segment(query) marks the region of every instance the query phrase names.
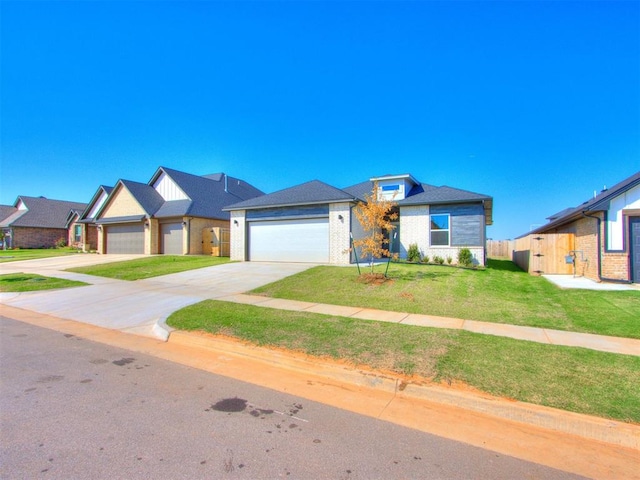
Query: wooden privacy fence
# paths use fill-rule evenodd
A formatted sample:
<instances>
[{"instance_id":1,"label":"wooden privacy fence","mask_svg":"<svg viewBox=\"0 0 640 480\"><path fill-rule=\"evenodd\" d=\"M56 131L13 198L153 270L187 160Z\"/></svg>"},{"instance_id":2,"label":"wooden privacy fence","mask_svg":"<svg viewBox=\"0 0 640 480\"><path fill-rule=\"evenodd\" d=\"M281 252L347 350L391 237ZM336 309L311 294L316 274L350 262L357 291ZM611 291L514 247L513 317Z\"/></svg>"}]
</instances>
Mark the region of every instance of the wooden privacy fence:
<instances>
[{"instance_id":1,"label":"wooden privacy fence","mask_svg":"<svg viewBox=\"0 0 640 480\"><path fill-rule=\"evenodd\" d=\"M216 227L212 227L203 229L203 254L221 257L226 257L230 256L230 230L226 228Z\"/></svg>"},{"instance_id":2,"label":"wooden privacy fence","mask_svg":"<svg viewBox=\"0 0 640 480\"><path fill-rule=\"evenodd\" d=\"M511 258L514 244L513 240L488 240L486 244L487 253L487 257L492 258Z\"/></svg>"},{"instance_id":3,"label":"wooden privacy fence","mask_svg":"<svg viewBox=\"0 0 640 480\"><path fill-rule=\"evenodd\" d=\"M561 234L532 234L515 240L514 244L512 260L522 269L528 273L537 275L546 274L573 274L573 263L566 263L566 258L575 248L575 238L574 234L566 233Z\"/></svg>"}]
</instances>

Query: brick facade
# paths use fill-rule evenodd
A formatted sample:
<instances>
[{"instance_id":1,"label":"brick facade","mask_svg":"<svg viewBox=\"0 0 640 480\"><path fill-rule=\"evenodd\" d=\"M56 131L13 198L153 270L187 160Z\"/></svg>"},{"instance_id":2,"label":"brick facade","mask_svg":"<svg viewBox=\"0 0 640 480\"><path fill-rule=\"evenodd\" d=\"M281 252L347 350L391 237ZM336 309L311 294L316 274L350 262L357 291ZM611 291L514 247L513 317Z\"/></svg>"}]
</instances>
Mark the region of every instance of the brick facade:
<instances>
[{"instance_id":1,"label":"brick facade","mask_svg":"<svg viewBox=\"0 0 640 480\"><path fill-rule=\"evenodd\" d=\"M603 212L597 212L588 217L584 217L555 230L554 233L572 233L575 237L576 263L576 274L597 281L601 280L598 276L598 223L595 217L600 218L600 276L604 279L619 280L626 281L630 280L629 261L629 250L622 252L607 252L605 248L605 227L604 216Z\"/></svg>"},{"instance_id":2,"label":"brick facade","mask_svg":"<svg viewBox=\"0 0 640 480\"><path fill-rule=\"evenodd\" d=\"M245 214L246 210L238 210L236 211L230 211L231 219L230 226L231 234L230 259L233 261L247 261L246 244L246 230L247 228Z\"/></svg>"},{"instance_id":3,"label":"brick facade","mask_svg":"<svg viewBox=\"0 0 640 480\"><path fill-rule=\"evenodd\" d=\"M351 211L349 203L335 203L329 205L329 230L330 234L329 255L329 263L334 264L344 265L350 263L350 244L349 227L351 223Z\"/></svg>"},{"instance_id":4,"label":"brick facade","mask_svg":"<svg viewBox=\"0 0 640 480\"><path fill-rule=\"evenodd\" d=\"M63 228L59 229L51 228L16 227L12 227L11 247L16 248L52 248L56 246L56 243L62 240L66 242L68 238L68 230Z\"/></svg>"}]
</instances>

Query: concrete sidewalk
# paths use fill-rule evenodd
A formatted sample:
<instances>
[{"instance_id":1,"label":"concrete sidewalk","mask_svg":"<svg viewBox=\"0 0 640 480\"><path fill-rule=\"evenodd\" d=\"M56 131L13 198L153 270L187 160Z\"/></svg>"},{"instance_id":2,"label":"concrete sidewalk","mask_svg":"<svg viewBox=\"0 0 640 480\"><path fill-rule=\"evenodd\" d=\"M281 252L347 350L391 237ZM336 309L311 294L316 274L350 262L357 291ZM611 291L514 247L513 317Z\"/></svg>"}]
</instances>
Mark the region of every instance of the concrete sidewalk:
<instances>
[{"instance_id":1,"label":"concrete sidewalk","mask_svg":"<svg viewBox=\"0 0 640 480\"><path fill-rule=\"evenodd\" d=\"M16 293L0 293L0 304L111 329L167 340L169 332L164 322L170 314L186 306L208 299L213 299L244 292L311 268L312 264L264 263L230 263L132 282L92 276L65 271L64 269L95 263L105 263L135 258L143 256L99 255L79 255L65 257L0 264L0 274L25 272L86 282L87 286L54 290Z\"/></svg>"},{"instance_id":2,"label":"concrete sidewalk","mask_svg":"<svg viewBox=\"0 0 640 480\"><path fill-rule=\"evenodd\" d=\"M252 305L268 308L306 312L348 317L361 319L435 328L442 328L464 330L472 332L554 345L578 347L613 353L640 356L640 340L539 328L477 321L427 315L387 311L364 308L332 305L272 298L260 296L243 294L238 294L219 298L218 300Z\"/></svg>"},{"instance_id":3,"label":"concrete sidewalk","mask_svg":"<svg viewBox=\"0 0 640 480\"><path fill-rule=\"evenodd\" d=\"M260 307L307 312L435 328L459 329L472 332L554 345L580 347L612 353L640 356L640 340L452 318L287 300L244 294L244 292L311 268L312 264L253 262L230 263L132 282L92 276L64 271L75 266L126 260L144 256L138 255L76 255L72 256L0 264L0 274L20 272L37 273L48 276L83 281L91 285L85 287L21 293L0 293L1 304L45 314L136 334L168 340L171 330L164 322L172 312L203 300L211 299L255 305Z\"/></svg>"}]
</instances>

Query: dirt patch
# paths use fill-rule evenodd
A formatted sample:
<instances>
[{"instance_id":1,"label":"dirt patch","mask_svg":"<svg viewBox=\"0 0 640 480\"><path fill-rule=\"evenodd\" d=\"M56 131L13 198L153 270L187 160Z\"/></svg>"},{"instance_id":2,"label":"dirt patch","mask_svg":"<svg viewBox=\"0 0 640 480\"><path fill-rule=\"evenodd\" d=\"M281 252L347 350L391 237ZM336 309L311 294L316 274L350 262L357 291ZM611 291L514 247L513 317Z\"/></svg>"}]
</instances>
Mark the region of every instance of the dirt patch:
<instances>
[{"instance_id":1,"label":"dirt patch","mask_svg":"<svg viewBox=\"0 0 640 480\"><path fill-rule=\"evenodd\" d=\"M387 283L393 284L394 280L390 278L381 273L365 273L360 275L357 279L357 282L369 285L381 285Z\"/></svg>"}]
</instances>

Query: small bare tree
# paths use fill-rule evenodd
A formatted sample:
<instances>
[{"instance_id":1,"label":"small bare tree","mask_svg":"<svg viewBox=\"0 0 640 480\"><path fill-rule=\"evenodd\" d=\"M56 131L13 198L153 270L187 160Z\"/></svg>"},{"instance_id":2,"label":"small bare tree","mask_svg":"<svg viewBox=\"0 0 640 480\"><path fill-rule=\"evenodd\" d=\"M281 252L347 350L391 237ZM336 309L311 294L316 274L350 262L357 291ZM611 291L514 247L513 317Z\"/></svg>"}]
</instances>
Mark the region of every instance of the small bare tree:
<instances>
[{"instance_id":1,"label":"small bare tree","mask_svg":"<svg viewBox=\"0 0 640 480\"><path fill-rule=\"evenodd\" d=\"M377 182L374 182L372 193L365 195L365 202L359 202L354 210L355 216L365 232L365 237L353 241L354 248L360 248L364 256L370 255L372 260L371 263L371 273L373 273L373 258L381 258L384 256L397 258L397 254L391 254L388 248L389 240L392 230L396 227L391 223L398 218L398 214L392 210L398 205L394 201L383 198L379 193L379 187Z\"/></svg>"}]
</instances>

